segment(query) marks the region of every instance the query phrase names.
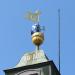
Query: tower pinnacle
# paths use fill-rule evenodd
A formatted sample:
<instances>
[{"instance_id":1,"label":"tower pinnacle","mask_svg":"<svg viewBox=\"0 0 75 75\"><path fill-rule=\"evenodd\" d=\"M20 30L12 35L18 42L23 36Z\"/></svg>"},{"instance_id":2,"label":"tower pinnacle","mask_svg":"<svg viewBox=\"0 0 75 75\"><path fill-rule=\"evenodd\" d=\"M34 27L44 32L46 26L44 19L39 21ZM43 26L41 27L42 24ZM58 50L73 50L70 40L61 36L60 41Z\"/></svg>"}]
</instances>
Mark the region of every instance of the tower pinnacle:
<instances>
[{"instance_id":1,"label":"tower pinnacle","mask_svg":"<svg viewBox=\"0 0 75 75\"><path fill-rule=\"evenodd\" d=\"M44 39L44 32L43 34L42 29L39 23L39 19L40 11L36 11L35 13L28 12L26 17L29 21L30 20L36 24L32 25L31 35L32 37L32 41L36 46L36 50L39 50L39 46L43 43Z\"/></svg>"}]
</instances>

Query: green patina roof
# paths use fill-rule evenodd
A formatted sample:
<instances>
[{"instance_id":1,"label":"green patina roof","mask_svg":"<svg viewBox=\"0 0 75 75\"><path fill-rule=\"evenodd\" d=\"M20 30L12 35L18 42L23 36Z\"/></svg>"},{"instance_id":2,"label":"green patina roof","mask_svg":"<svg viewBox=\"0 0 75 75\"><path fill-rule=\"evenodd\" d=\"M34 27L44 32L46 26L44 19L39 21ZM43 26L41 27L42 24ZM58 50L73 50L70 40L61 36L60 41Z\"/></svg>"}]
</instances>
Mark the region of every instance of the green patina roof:
<instances>
[{"instance_id":1,"label":"green patina roof","mask_svg":"<svg viewBox=\"0 0 75 75\"><path fill-rule=\"evenodd\" d=\"M18 64L15 66L15 68L24 66L28 65L37 64L39 63L48 61L48 60L43 50L38 50L33 52L27 53L25 53Z\"/></svg>"}]
</instances>

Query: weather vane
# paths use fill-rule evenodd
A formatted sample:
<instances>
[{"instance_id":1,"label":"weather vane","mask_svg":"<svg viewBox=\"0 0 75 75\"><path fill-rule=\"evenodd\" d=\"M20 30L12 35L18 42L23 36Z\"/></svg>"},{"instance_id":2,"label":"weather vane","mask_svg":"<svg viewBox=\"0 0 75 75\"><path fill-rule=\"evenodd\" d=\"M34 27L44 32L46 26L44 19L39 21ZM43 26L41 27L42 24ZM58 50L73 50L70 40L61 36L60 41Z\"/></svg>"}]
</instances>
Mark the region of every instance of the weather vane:
<instances>
[{"instance_id":1,"label":"weather vane","mask_svg":"<svg viewBox=\"0 0 75 75\"><path fill-rule=\"evenodd\" d=\"M36 10L35 13L29 12L27 13L26 17L29 21L30 20L35 23L39 22L39 17L41 13L40 11Z\"/></svg>"},{"instance_id":2,"label":"weather vane","mask_svg":"<svg viewBox=\"0 0 75 75\"><path fill-rule=\"evenodd\" d=\"M36 50L39 50L39 46L43 43L44 39L44 33L40 31L44 29L42 28L44 27L40 26L39 21L39 17L41 13L41 12L37 10L37 11L34 12L36 13L28 12L26 16L26 17L29 21L30 20L36 24L32 25L31 35L32 37L32 41L36 46Z\"/></svg>"}]
</instances>

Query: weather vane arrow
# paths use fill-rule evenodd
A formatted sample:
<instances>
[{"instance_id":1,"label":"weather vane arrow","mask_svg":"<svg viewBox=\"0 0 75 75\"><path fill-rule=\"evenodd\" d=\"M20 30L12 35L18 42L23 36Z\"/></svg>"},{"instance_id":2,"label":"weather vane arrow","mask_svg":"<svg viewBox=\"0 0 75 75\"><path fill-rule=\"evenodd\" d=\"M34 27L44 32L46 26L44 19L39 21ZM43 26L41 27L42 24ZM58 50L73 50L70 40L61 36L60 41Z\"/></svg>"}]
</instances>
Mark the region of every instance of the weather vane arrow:
<instances>
[{"instance_id":1,"label":"weather vane arrow","mask_svg":"<svg viewBox=\"0 0 75 75\"><path fill-rule=\"evenodd\" d=\"M39 22L39 16L41 13L41 12L37 10L37 11L34 12L36 13L29 12L27 13L25 17L26 17L26 19L30 20L35 23Z\"/></svg>"}]
</instances>

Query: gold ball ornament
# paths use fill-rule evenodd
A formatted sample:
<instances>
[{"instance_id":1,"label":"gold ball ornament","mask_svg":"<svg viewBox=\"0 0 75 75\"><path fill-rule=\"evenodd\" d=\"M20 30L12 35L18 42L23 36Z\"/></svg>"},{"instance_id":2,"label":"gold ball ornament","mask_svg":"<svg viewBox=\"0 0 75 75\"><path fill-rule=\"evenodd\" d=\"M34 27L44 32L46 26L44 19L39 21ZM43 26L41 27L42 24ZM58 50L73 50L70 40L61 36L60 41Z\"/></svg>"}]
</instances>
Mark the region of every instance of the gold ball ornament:
<instances>
[{"instance_id":1,"label":"gold ball ornament","mask_svg":"<svg viewBox=\"0 0 75 75\"><path fill-rule=\"evenodd\" d=\"M38 46L42 44L44 40L44 36L43 33L39 32L35 32L32 36L32 42L36 45Z\"/></svg>"}]
</instances>

